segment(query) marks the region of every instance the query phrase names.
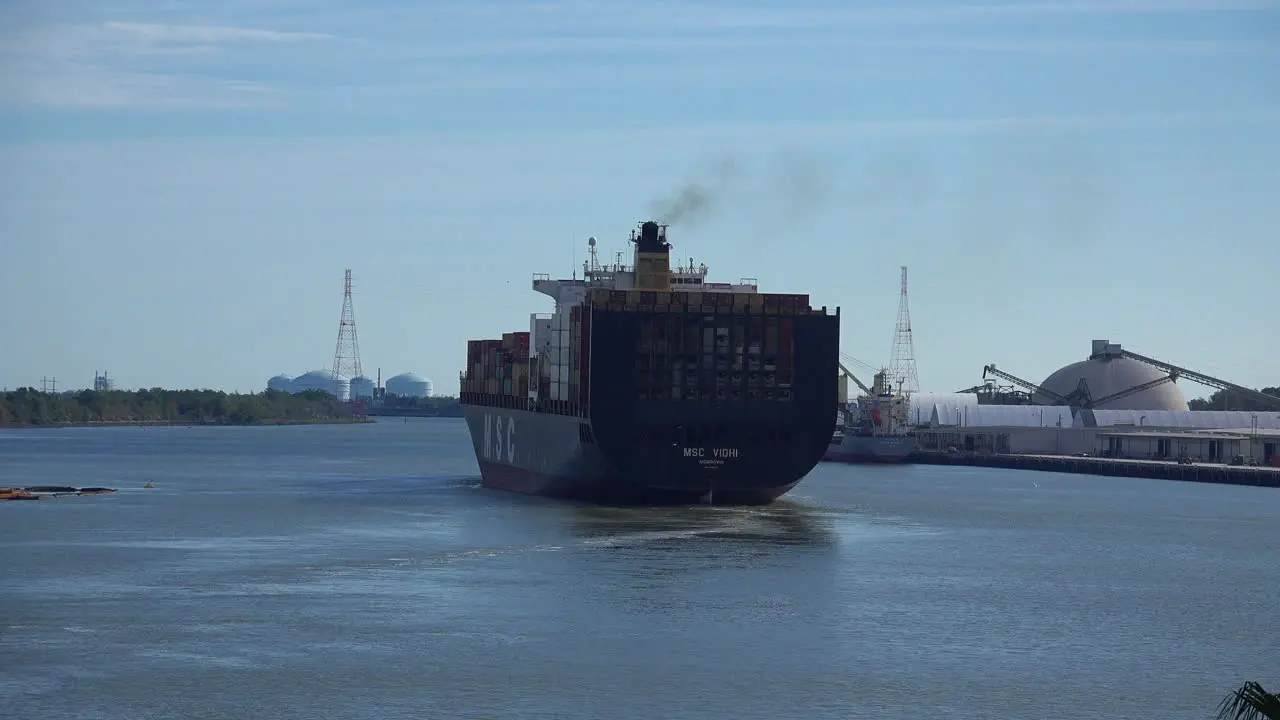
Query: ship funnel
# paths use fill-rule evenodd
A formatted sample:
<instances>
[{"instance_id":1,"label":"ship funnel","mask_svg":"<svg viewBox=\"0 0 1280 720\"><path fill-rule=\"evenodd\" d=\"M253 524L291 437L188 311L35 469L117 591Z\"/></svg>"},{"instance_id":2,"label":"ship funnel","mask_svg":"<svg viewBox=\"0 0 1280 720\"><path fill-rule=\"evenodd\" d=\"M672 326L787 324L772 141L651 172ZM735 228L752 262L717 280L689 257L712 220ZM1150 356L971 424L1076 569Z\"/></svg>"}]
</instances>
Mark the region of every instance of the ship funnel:
<instances>
[{"instance_id":1,"label":"ship funnel","mask_svg":"<svg viewBox=\"0 0 1280 720\"><path fill-rule=\"evenodd\" d=\"M637 242L637 251L644 253L661 253L667 251L667 247L662 229L659 224L653 221L647 221L641 224L641 232Z\"/></svg>"},{"instance_id":2,"label":"ship funnel","mask_svg":"<svg viewBox=\"0 0 1280 720\"><path fill-rule=\"evenodd\" d=\"M665 228L653 221L642 222L640 235L636 238L635 261L636 286L640 289L653 290L670 290L669 246L666 241Z\"/></svg>"},{"instance_id":3,"label":"ship funnel","mask_svg":"<svg viewBox=\"0 0 1280 720\"><path fill-rule=\"evenodd\" d=\"M652 245L657 243L658 235L658 224L653 221L648 221L643 223L641 228L642 234L642 241L647 245Z\"/></svg>"}]
</instances>

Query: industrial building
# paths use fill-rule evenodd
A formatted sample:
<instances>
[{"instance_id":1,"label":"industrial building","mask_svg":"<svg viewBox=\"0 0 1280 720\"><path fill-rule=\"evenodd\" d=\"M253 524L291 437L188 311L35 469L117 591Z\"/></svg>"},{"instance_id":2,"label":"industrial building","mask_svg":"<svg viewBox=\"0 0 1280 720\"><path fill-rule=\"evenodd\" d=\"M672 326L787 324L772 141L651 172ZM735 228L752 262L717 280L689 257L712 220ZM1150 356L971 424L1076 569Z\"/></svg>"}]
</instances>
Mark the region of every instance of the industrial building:
<instances>
[{"instance_id":1,"label":"industrial building","mask_svg":"<svg viewBox=\"0 0 1280 720\"><path fill-rule=\"evenodd\" d=\"M1200 462L1227 462L1238 456L1263 464L1280 464L1280 399L1228 382L1128 351L1105 340L1095 340L1090 357L1059 369L1038 386L989 365L983 371L1025 389L1024 398L1032 404L981 404L982 391L991 389L990 382L955 395L921 396L913 400L912 413L921 450L1066 455L1084 454L1131 459L1176 459L1183 456ZM1275 407L1274 411L1192 411L1176 380L1182 378L1259 399ZM1005 392L1002 397L1016 396L1016 392Z\"/></svg>"},{"instance_id":2,"label":"industrial building","mask_svg":"<svg viewBox=\"0 0 1280 720\"><path fill-rule=\"evenodd\" d=\"M389 378L385 384L386 394L404 397L431 397L433 393L433 382L415 373L407 372Z\"/></svg>"},{"instance_id":3,"label":"industrial building","mask_svg":"<svg viewBox=\"0 0 1280 720\"><path fill-rule=\"evenodd\" d=\"M1275 446L1268 448L1265 444L1280 442L1280 412L1168 411L1139 411L1073 410L1063 406L1003 406L982 405L963 409L959 414L935 411L930 423L917 432L921 450L944 451L951 447L968 452L982 452L1072 455L1086 453L1093 455L1111 452L1112 456L1139 459L1156 459L1175 447L1192 459L1221 462L1238 454L1251 455L1260 463L1270 463L1277 455ZM1262 438L1255 443L1211 445L1209 440L1232 441L1252 437ZM1110 445L1108 438L1122 438L1121 445ZM1169 442L1148 448L1147 444L1162 439ZM1228 445L1237 451L1222 456ZM1181 446L1173 442L1181 437Z\"/></svg>"},{"instance_id":4,"label":"industrial building","mask_svg":"<svg viewBox=\"0 0 1280 720\"><path fill-rule=\"evenodd\" d=\"M1186 431L1125 430L1097 432L1095 454L1099 456L1132 459L1157 460L1172 460L1183 456L1208 462L1225 463L1237 457L1251 458L1258 465L1280 465L1280 430L1244 428L1237 429Z\"/></svg>"},{"instance_id":5,"label":"industrial building","mask_svg":"<svg viewBox=\"0 0 1280 720\"><path fill-rule=\"evenodd\" d=\"M1034 404L1052 405L1058 397L1069 397L1084 385L1095 400L1091 407L1103 409L1184 411L1188 409L1187 398L1176 384L1167 380L1168 374L1153 366L1121 355L1109 355L1104 351L1085 360L1067 365L1050 374L1038 387L1042 390L1031 392ZM1124 391L1139 387L1144 388L1130 393ZM1110 345L1118 350L1120 345Z\"/></svg>"},{"instance_id":6,"label":"industrial building","mask_svg":"<svg viewBox=\"0 0 1280 720\"><path fill-rule=\"evenodd\" d=\"M941 413L944 418L955 418L962 414L965 408L979 406L978 395L971 393L922 393L914 393L908 397L909 407L909 421L917 426L930 425L935 413ZM950 425L956 422L945 422Z\"/></svg>"}]
</instances>

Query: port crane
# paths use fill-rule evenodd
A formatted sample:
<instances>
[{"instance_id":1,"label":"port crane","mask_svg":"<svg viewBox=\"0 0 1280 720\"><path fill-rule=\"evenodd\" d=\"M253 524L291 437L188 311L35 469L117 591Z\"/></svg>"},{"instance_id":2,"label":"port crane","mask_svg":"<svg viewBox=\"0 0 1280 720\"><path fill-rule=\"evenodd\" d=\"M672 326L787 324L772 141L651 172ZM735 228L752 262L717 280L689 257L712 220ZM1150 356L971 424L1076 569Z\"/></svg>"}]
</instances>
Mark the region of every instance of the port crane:
<instances>
[{"instance_id":1,"label":"port crane","mask_svg":"<svg viewBox=\"0 0 1280 720\"><path fill-rule=\"evenodd\" d=\"M869 395L873 394L871 389L867 386L845 365L843 360L838 360L838 366L842 374L854 383L865 393ZM842 353L841 358L857 361L852 358Z\"/></svg>"},{"instance_id":2,"label":"port crane","mask_svg":"<svg viewBox=\"0 0 1280 720\"><path fill-rule=\"evenodd\" d=\"M1257 400L1261 400L1280 408L1280 397L1275 396L1184 368L1126 350L1121 349L1121 353L1124 357L1153 366L1166 372L1173 373L1214 389L1232 392Z\"/></svg>"},{"instance_id":3,"label":"port crane","mask_svg":"<svg viewBox=\"0 0 1280 720\"><path fill-rule=\"evenodd\" d=\"M1032 398L1037 394L1050 400L1052 405L1063 405L1078 409L1093 409L1108 403L1181 378L1185 378L1206 386L1261 400L1280 407L1280 398L1183 367L1124 349L1120 345L1095 340L1094 351L1088 359L1102 359L1125 358L1151 366L1163 372L1163 376L1099 398L1093 398L1086 380L1082 378L1075 389L1065 395L1057 393L1000 369L993 364L984 366L983 377L986 383L989 375L1025 389ZM977 386L961 392L973 392L985 386Z\"/></svg>"},{"instance_id":4,"label":"port crane","mask_svg":"<svg viewBox=\"0 0 1280 720\"><path fill-rule=\"evenodd\" d=\"M1064 396L999 369L993 363L984 367L983 379L990 375L1027 389L1032 397L1037 393L1052 400L1052 405L1067 406L1078 409L1091 409L1112 401L1170 382L1176 381L1178 374L1176 370L1166 375L1099 398L1093 398L1086 380L1082 378L1072 392Z\"/></svg>"},{"instance_id":5,"label":"port crane","mask_svg":"<svg viewBox=\"0 0 1280 720\"><path fill-rule=\"evenodd\" d=\"M851 365L859 365L868 369L873 373L873 384L879 388L883 382L884 387L888 388L887 374L889 370L882 368L878 369L852 356L842 352L838 361L838 366L841 374L853 382L866 394L870 396L876 396L889 390L878 391L863 383L849 368L845 363L847 362ZM899 379L900 386L904 383L904 379Z\"/></svg>"}]
</instances>

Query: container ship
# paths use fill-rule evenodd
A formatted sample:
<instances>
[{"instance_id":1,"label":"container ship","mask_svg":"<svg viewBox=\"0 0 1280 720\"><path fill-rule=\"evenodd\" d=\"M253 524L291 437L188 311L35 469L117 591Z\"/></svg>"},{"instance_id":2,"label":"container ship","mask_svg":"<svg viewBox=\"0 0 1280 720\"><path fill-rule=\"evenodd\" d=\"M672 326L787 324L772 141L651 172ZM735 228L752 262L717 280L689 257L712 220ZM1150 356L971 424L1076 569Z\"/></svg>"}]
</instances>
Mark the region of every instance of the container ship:
<instances>
[{"instance_id":1,"label":"container ship","mask_svg":"<svg viewBox=\"0 0 1280 720\"><path fill-rule=\"evenodd\" d=\"M530 331L505 333L501 338L468 341L466 370L460 376L460 399L485 487L573 500L622 505L657 504L765 505L788 492L821 460L834 431L839 365L839 309L812 308L808 295L760 293L753 277L735 284L707 282L707 265L672 266L666 226L649 220L630 233L634 264L599 264L593 237L581 278L554 279L544 274L533 275L532 289L555 299L554 314L531 314Z\"/></svg>"},{"instance_id":2,"label":"container ship","mask_svg":"<svg viewBox=\"0 0 1280 720\"><path fill-rule=\"evenodd\" d=\"M854 379L865 393L841 409L836 427L822 460L851 463L906 463L917 448L916 438L909 424L909 402L907 396L893 391L884 370L875 374L871 388L864 387L846 370L846 376Z\"/></svg>"}]
</instances>

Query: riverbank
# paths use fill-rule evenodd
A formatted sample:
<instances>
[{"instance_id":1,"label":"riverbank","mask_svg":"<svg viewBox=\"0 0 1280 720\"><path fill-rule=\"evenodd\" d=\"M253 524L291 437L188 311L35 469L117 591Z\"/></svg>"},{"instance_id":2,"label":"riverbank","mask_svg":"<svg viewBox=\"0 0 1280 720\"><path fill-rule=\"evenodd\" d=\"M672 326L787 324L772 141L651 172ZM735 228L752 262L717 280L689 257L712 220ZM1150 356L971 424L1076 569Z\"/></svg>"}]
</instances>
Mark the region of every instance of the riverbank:
<instances>
[{"instance_id":1,"label":"riverbank","mask_svg":"<svg viewBox=\"0 0 1280 720\"><path fill-rule=\"evenodd\" d=\"M1180 464L1178 462L1067 456L1009 454L951 453L920 451L911 456L911 462L934 465L956 465L1122 477L1136 477L1194 482L1280 488L1280 468L1237 466L1204 463Z\"/></svg>"},{"instance_id":2,"label":"riverbank","mask_svg":"<svg viewBox=\"0 0 1280 720\"><path fill-rule=\"evenodd\" d=\"M80 496L114 494L118 491L114 488L98 487L79 488L67 486L32 486L24 488L0 487L0 501L44 500L67 496Z\"/></svg>"},{"instance_id":3,"label":"riverbank","mask_svg":"<svg viewBox=\"0 0 1280 720\"><path fill-rule=\"evenodd\" d=\"M418 418L435 417L443 417L458 418L463 417L460 408L455 406L452 410L448 409L441 410L425 408L381 407L369 408L366 412L369 417L414 417Z\"/></svg>"},{"instance_id":4,"label":"riverbank","mask_svg":"<svg viewBox=\"0 0 1280 720\"><path fill-rule=\"evenodd\" d=\"M49 393L23 388L0 396L0 428L47 427L94 427L120 425L203 425L237 426L315 424L342 424L367 421L356 405L319 391L309 391L296 394L273 391L248 394L226 393L213 390L168 390L159 388L132 391L98 390Z\"/></svg>"}]
</instances>

